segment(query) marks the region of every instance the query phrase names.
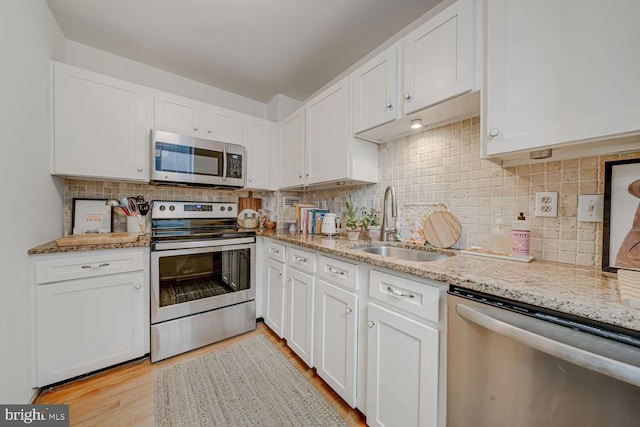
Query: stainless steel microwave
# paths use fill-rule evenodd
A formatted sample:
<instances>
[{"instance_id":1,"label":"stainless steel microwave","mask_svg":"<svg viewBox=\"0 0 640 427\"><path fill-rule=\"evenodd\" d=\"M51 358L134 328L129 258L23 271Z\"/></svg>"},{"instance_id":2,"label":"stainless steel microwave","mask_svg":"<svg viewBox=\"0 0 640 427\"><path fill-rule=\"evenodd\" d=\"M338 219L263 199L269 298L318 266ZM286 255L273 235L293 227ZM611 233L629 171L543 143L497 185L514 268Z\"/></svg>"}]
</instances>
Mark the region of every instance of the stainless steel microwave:
<instances>
[{"instance_id":1,"label":"stainless steel microwave","mask_svg":"<svg viewBox=\"0 0 640 427\"><path fill-rule=\"evenodd\" d=\"M173 183L178 184L241 188L245 186L244 168L245 148L240 145L220 142L187 136L159 130L151 130L151 181L157 183Z\"/></svg>"}]
</instances>

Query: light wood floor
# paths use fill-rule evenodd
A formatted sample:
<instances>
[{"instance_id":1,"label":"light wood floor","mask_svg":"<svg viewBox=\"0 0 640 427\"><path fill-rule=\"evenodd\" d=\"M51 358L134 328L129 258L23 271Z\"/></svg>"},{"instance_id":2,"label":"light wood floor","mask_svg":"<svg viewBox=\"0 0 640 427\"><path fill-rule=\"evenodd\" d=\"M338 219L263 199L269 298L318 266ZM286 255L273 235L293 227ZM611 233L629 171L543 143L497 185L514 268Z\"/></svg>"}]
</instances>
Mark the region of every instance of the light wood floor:
<instances>
[{"instance_id":1,"label":"light wood floor","mask_svg":"<svg viewBox=\"0 0 640 427\"><path fill-rule=\"evenodd\" d=\"M152 365L148 359L134 362L101 372L94 375L49 389L43 391L37 399L35 404L70 404L70 425L75 426L155 426L153 386L154 372L159 369L219 350L250 336L260 334L267 336L278 348L310 381L345 420L349 426L366 426L364 416L358 411L351 408L316 375L314 370L309 368L287 347L285 342L272 333L264 324L260 323L255 331L198 349Z\"/></svg>"}]
</instances>

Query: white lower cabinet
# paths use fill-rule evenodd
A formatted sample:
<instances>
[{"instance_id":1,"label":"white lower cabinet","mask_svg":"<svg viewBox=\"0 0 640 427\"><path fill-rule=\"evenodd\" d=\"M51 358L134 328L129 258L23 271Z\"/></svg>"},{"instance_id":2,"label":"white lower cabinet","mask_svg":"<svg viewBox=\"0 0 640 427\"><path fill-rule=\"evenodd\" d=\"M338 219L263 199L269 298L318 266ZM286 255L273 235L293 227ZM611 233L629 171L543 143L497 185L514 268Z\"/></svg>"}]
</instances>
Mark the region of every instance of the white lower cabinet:
<instances>
[{"instance_id":1,"label":"white lower cabinet","mask_svg":"<svg viewBox=\"0 0 640 427\"><path fill-rule=\"evenodd\" d=\"M368 310L368 324L369 328L367 356L367 425L372 426L438 426L438 380L439 366L438 361L439 335L438 330L375 304L370 302Z\"/></svg>"},{"instance_id":2,"label":"white lower cabinet","mask_svg":"<svg viewBox=\"0 0 640 427\"><path fill-rule=\"evenodd\" d=\"M314 367L313 352L313 319L314 299L315 278L314 276L287 266L287 300L285 338L289 347L310 367Z\"/></svg>"},{"instance_id":3,"label":"white lower cabinet","mask_svg":"<svg viewBox=\"0 0 640 427\"><path fill-rule=\"evenodd\" d=\"M108 251L100 255L92 254L88 255L68 254L48 257L34 262L36 317L36 386L41 387L81 375L142 356L148 352L149 307L148 276L143 267L145 258L142 249L138 251ZM56 281L56 271L65 271L65 279ZM124 266L118 270L111 268L119 263ZM75 276L71 273L77 266L79 270ZM146 258L148 264L148 252Z\"/></svg>"},{"instance_id":4,"label":"white lower cabinet","mask_svg":"<svg viewBox=\"0 0 640 427\"><path fill-rule=\"evenodd\" d=\"M281 338L284 338L284 310L285 288L284 264L266 257L265 264L265 281L263 285L264 311L264 322L269 328Z\"/></svg>"},{"instance_id":5,"label":"white lower cabinet","mask_svg":"<svg viewBox=\"0 0 640 427\"><path fill-rule=\"evenodd\" d=\"M316 344L316 360L315 365L317 373L346 403L355 408L356 404L356 363L357 333L358 298L355 293L347 291L324 280L318 280L316 290L316 332L315 336Z\"/></svg>"}]
</instances>

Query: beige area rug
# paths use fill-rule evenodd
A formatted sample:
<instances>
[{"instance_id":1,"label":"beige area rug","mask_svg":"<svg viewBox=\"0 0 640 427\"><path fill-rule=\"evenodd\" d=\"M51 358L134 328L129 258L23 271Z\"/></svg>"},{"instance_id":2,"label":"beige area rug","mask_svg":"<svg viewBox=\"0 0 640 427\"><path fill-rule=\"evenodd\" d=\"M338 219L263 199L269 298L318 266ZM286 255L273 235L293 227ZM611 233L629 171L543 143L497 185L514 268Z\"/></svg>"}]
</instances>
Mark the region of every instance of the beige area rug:
<instances>
[{"instance_id":1,"label":"beige area rug","mask_svg":"<svg viewBox=\"0 0 640 427\"><path fill-rule=\"evenodd\" d=\"M157 426L195 427L200 426L345 426L345 422L296 367L264 336L256 335L238 342L229 347L210 354L157 371L155 375L155 417Z\"/></svg>"}]
</instances>

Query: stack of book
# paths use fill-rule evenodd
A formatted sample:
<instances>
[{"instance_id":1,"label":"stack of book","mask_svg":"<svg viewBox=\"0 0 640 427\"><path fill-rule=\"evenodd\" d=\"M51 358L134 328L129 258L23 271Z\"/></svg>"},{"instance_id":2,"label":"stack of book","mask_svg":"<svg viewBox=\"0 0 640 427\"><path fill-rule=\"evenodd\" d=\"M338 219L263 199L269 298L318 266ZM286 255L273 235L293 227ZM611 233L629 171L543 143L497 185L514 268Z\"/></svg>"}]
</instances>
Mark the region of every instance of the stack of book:
<instances>
[{"instance_id":1,"label":"stack of book","mask_svg":"<svg viewBox=\"0 0 640 427\"><path fill-rule=\"evenodd\" d=\"M325 214L329 212L327 209L320 209L313 206L315 205L305 204L296 204L296 212L297 228L299 233L308 234L322 234L322 221Z\"/></svg>"}]
</instances>

